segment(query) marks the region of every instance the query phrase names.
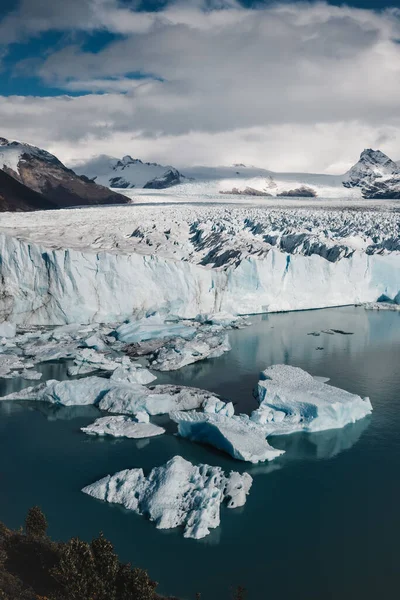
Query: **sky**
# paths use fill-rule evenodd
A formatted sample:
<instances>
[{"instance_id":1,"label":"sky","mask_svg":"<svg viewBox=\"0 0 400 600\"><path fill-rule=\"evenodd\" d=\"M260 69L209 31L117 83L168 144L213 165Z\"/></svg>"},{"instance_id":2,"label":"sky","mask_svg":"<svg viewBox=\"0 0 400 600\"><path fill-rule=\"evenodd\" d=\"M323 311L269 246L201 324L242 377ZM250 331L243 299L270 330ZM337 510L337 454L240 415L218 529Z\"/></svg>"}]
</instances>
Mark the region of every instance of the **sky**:
<instances>
[{"instance_id":1,"label":"sky","mask_svg":"<svg viewBox=\"0 0 400 600\"><path fill-rule=\"evenodd\" d=\"M400 0L353 0L346 3L245 0L30 0L0 0L0 137L22 140L47 149L70 166L102 154L117 157L126 155L173 166L249 164L277 171L303 171L340 174L357 161L363 148L379 148L395 160L400 160Z\"/></svg>"}]
</instances>

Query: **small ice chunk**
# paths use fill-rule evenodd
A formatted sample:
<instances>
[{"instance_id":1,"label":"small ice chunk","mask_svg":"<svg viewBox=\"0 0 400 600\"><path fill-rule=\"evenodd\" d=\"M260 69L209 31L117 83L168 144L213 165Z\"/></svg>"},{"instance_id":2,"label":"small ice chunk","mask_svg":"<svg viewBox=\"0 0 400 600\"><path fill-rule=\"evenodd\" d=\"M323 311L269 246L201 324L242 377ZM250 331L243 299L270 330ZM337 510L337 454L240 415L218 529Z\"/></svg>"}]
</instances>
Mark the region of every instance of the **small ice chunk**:
<instances>
[{"instance_id":1,"label":"small ice chunk","mask_svg":"<svg viewBox=\"0 0 400 600\"><path fill-rule=\"evenodd\" d=\"M204 406L203 404L203 409L205 413L218 414L230 417L234 415L234 407L231 401L227 403L214 397L205 401Z\"/></svg>"},{"instance_id":2,"label":"small ice chunk","mask_svg":"<svg viewBox=\"0 0 400 600\"><path fill-rule=\"evenodd\" d=\"M85 348L83 349L77 350L73 365L68 368L68 374L71 376L81 375L93 373L97 371L115 371L120 365L120 363L108 358L103 354L91 348Z\"/></svg>"},{"instance_id":3,"label":"small ice chunk","mask_svg":"<svg viewBox=\"0 0 400 600\"><path fill-rule=\"evenodd\" d=\"M103 417L96 420L91 425L81 428L81 431L91 435L123 437L138 439L156 436L165 433L165 429L156 425L123 416L111 416L107 417Z\"/></svg>"},{"instance_id":4,"label":"small ice chunk","mask_svg":"<svg viewBox=\"0 0 400 600\"><path fill-rule=\"evenodd\" d=\"M85 339L84 344L89 348L90 348L94 349L98 351L104 351L108 350L108 346L107 345L100 336L94 334Z\"/></svg>"},{"instance_id":5,"label":"small ice chunk","mask_svg":"<svg viewBox=\"0 0 400 600\"><path fill-rule=\"evenodd\" d=\"M137 383L143 385L148 384L156 380L156 376L152 374L149 370L144 368L140 365L134 365L130 364L130 366L120 365L113 373L110 380L123 383Z\"/></svg>"},{"instance_id":6,"label":"small ice chunk","mask_svg":"<svg viewBox=\"0 0 400 600\"><path fill-rule=\"evenodd\" d=\"M0 338L14 338L16 335L16 325L12 323L5 321L1 323L0 324Z\"/></svg>"},{"instance_id":7,"label":"small ice chunk","mask_svg":"<svg viewBox=\"0 0 400 600\"><path fill-rule=\"evenodd\" d=\"M127 509L148 517L160 529L168 529L178 527L184 527L184 537L198 539L208 536L210 529L218 527L220 523L220 505L226 501L230 509L244 504L252 484L252 478L248 473L241 474L234 472L226 475L220 467L214 467L204 464L196 466L179 456L175 456L164 465L153 469L146 478L142 469L126 470L107 476L95 483L84 488L83 492L94 497L108 502L121 504Z\"/></svg>"},{"instance_id":8,"label":"small ice chunk","mask_svg":"<svg viewBox=\"0 0 400 600\"><path fill-rule=\"evenodd\" d=\"M39 380L41 379L43 374L40 372L36 371L32 369L25 369L21 372L21 376L23 379L30 380Z\"/></svg>"}]
</instances>

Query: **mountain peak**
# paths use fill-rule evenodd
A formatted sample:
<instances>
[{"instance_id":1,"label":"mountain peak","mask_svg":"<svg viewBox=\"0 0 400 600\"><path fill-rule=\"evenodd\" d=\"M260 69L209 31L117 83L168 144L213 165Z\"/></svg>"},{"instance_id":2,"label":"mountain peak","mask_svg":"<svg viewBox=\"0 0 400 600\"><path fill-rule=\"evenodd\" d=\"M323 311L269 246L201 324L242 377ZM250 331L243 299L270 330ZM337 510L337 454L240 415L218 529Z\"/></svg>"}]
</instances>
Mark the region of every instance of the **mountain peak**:
<instances>
[{"instance_id":1,"label":"mountain peak","mask_svg":"<svg viewBox=\"0 0 400 600\"><path fill-rule=\"evenodd\" d=\"M371 184L375 179L390 176L400 172L398 165L380 150L369 149L365 149L361 154L359 161L354 165L346 175L346 177L343 183L345 187L362 187Z\"/></svg>"}]
</instances>

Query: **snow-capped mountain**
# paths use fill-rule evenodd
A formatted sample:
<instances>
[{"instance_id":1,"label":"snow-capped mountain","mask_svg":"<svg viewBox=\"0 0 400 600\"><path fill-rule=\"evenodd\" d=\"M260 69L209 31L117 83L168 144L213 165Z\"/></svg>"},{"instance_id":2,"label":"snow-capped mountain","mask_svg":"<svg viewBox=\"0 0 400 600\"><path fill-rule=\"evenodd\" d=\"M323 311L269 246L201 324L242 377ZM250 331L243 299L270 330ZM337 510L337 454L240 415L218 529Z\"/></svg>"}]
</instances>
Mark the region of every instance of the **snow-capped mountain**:
<instances>
[{"instance_id":1,"label":"snow-capped mountain","mask_svg":"<svg viewBox=\"0 0 400 600\"><path fill-rule=\"evenodd\" d=\"M97 204L119 204L128 202L126 197L111 191L106 187L99 186L86 178L79 176L73 171L64 166L55 156L40 148L27 144L0 138L0 169L23 185L40 194L56 208L70 206Z\"/></svg>"},{"instance_id":2,"label":"snow-capped mountain","mask_svg":"<svg viewBox=\"0 0 400 600\"><path fill-rule=\"evenodd\" d=\"M222 167L189 167L184 169L184 175L172 167L167 167L154 163L145 163L128 155L119 160L106 156L100 156L76 167L77 172L111 188L124 189L128 196L130 189L162 189L175 186L174 193L180 196L214 196L220 194L238 196L321 197L330 198L400 198L400 167L382 152L378 150L367 149L363 151L358 162L344 175L331 175L307 173L281 173L242 164Z\"/></svg>"},{"instance_id":3,"label":"snow-capped mountain","mask_svg":"<svg viewBox=\"0 0 400 600\"><path fill-rule=\"evenodd\" d=\"M366 149L362 153L358 162L349 170L344 179L343 184L346 188L355 187L360 187L362 188L371 184L378 178L387 178L400 173L400 169L397 164L382 152L378 150Z\"/></svg>"},{"instance_id":4,"label":"snow-capped mountain","mask_svg":"<svg viewBox=\"0 0 400 600\"><path fill-rule=\"evenodd\" d=\"M128 155L124 156L122 159L118 159L103 155L82 164L75 166L75 171L80 174L89 178L99 184L105 186L118 189L140 188L153 189L162 189L174 186L188 180L176 169L170 166L165 166L155 163L143 162Z\"/></svg>"}]
</instances>

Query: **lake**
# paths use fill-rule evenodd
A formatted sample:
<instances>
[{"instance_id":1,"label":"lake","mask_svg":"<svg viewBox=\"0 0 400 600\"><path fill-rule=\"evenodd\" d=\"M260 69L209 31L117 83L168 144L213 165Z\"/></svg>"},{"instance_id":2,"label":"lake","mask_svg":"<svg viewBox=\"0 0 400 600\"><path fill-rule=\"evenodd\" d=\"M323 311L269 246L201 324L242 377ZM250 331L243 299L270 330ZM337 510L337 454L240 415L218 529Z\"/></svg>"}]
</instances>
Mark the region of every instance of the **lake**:
<instances>
[{"instance_id":1,"label":"lake","mask_svg":"<svg viewBox=\"0 0 400 600\"><path fill-rule=\"evenodd\" d=\"M225 600L231 598L231 588L240 585L248 590L248 600L280 599L287 600L364 600L397 597L400 581L400 511L398 506L400 495L400 313L348 307L250 317L252 326L230 332L232 351L217 359L191 365L177 372L159 374L158 382L183 384L207 389L235 402L237 411L248 412L257 406L252 392L261 370L272 364L285 363L303 368L314 375L329 377L331 384L372 399L373 415L343 429L311 434L299 434L271 439L271 444L287 451L272 463L255 465L238 462L217 451L174 436L175 426L167 423L167 435L147 440L117 440L92 438L79 431L101 414L93 407L57 407L35 403L0 403L0 519L13 528L22 524L28 508L38 503L47 515L50 536L63 540L76 535L89 540L101 531L113 542L121 560L146 568L153 579L160 582L158 592L195 600L195 592L202 592L202 600ZM189 460L250 473L255 480L246 504L242 509L221 511L221 526L202 541L184 539L180 530L160 531L145 519L116 506L103 503L81 493L81 488L105 475L126 468L141 467L146 471L178 454ZM66 363L41 365L46 378L66 379ZM0 394L11 392L29 383L12 380L0 380ZM334 328L342 333L323 333ZM165 416L155 420L166 424Z\"/></svg>"}]
</instances>

